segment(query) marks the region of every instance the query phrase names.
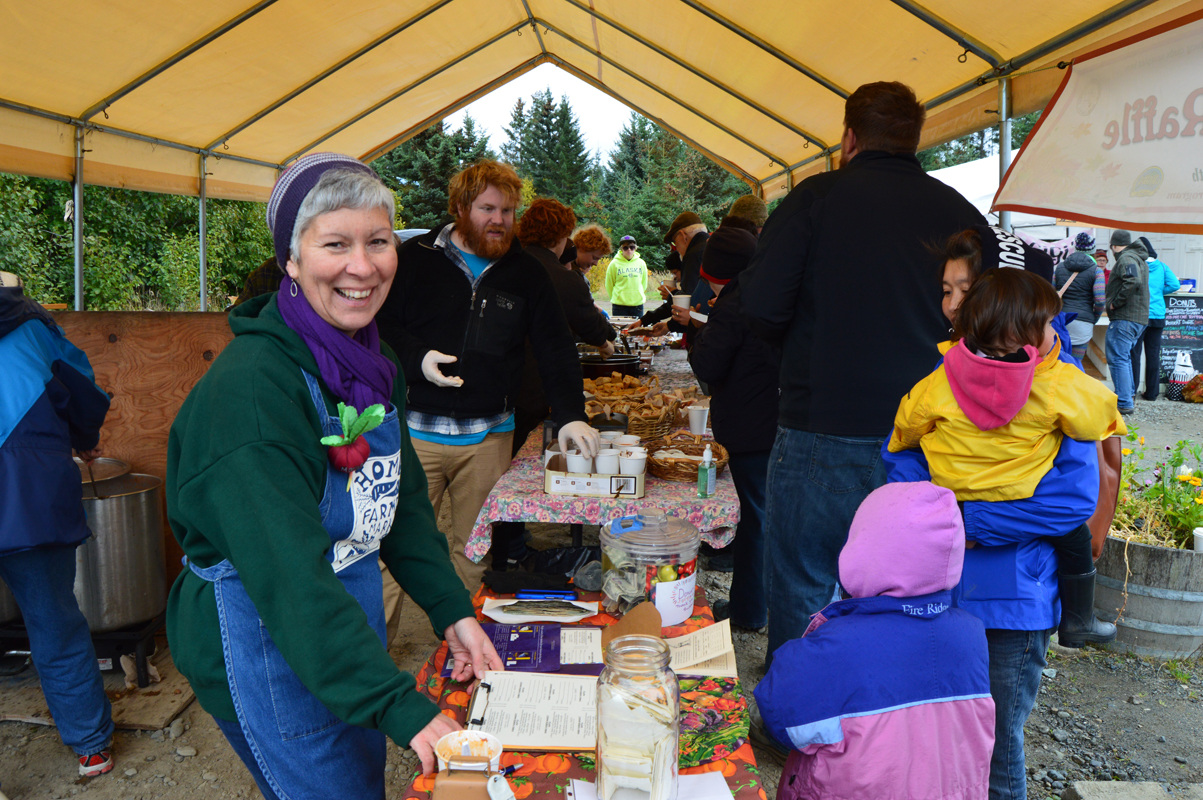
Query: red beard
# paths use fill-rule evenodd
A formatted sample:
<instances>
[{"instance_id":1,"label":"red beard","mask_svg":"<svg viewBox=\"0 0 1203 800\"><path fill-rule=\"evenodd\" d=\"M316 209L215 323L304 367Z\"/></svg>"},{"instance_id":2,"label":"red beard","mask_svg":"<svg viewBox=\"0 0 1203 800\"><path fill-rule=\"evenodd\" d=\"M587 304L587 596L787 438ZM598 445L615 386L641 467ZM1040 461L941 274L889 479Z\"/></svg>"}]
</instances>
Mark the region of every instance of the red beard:
<instances>
[{"instance_id":1,"label":"red beard","mask_svg":"<svg viewBox=\"0 0 1203 800\"><path fill-rule=\"evenodd\" d=\"M512 228L507 229L503 226L489 225L478 227L473 224L468 216L460 215L455 222L455 229L459 234L469 251L478 256L490 260L497 259L506 254L511 246L514 234ZM500 238L492 238L485 234L495 232L503 234Z\"/></svg>"}]
</instances>

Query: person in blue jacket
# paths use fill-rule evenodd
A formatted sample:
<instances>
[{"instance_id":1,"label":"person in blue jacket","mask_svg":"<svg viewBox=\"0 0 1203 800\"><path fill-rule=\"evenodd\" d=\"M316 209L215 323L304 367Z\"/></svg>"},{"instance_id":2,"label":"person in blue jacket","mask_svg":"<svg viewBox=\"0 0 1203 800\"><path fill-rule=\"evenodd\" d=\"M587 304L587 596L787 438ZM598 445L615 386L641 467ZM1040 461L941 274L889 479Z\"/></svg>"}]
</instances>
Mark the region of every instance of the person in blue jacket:
<instances>
[{"instance_id":1,"label":"person in blue jacket","mask_svg":"<svg viewBox=\"0 0 1203 800\"><path fill-rule=\"evenodd\" d=\"M0 439L0 578L8 585L23 616L43 693L62 740L78 755L80 776L93 777L113 770L110 746L114 726L87 624L73 592L76 567L76 547L90 536L82 503L82 483L71 453L73 448L88 462L96 457L100 430L109 407L109 396L94 383L93 372L85 354L69 342L47 311L25 296L16 276L0 271Z\"/></svg>"},{"instance_id":2,"label":"person in blue jacket","mask_svg":"<svg viewBox=\"0 0 1203 800\"><path fill-rule=\"evenodd\" d=\"M963 514L966 537L973 545L966 548L961 581L952 593L953 605L983 620L989 651L990 689L996 708L995 744L990 767L990 800L1022 800L1027 797L1023 727L1035 704L1051 635L1060 623L1061 610L1057 587L1057 557L1046 537L1060 536L1088 521L1098 504L1100 481L1098 446L1093 442L1081 442L1065 437L1052 466L1030 498L1004 502L964 502ZM890 453L885 445L882 450L888 482L929 481L931 476L921 449ZM1000 266L1000 251L982 229L983 251L965 265L966 287L984 271ZM952 319L964 291L948 291L948 268L945 273L945 315ZM1023 265L1031 271L1047 259L1023 244ZM1062 313L1052 323L1061 343L1070 342ZM1081 368L1068 347L1061 346L1059 359Z\"/></svg>"},{"instance_id":3,"label":"person in blue jacket","mask_svg":"<svg viewBox=\"0 0 1203 800\"><path fill-rule=\"evenodd\" d=\"M1139 387L1142 349L1145 357L1145 390L1142 396L1146 401L1154 401L1159 397L1161 374L1160 361L1161 339L1165 325L1166 309L1164 296L1178 291L1181 285L1179 280L1169 267L1157 258L1157 252L1145 236L1138 239L1143 243L1148 253L1149 281L1149 322L1144 331L1133 346L1131 353L1134 387Z\"/></svg>"}]
</instances>

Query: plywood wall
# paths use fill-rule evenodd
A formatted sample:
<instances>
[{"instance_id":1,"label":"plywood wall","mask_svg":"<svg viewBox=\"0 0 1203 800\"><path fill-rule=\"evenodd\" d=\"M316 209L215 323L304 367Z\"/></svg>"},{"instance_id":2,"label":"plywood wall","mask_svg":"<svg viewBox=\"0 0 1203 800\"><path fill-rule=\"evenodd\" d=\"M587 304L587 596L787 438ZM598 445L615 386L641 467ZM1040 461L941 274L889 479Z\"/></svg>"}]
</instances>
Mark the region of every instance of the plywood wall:
<instances>
[{"instance_id":1,"label":"plywood wall","mask_svg":"<svg viewBox=\"0 0 1203 800\"><path fill-rule=\"evenodd\" d=\"M99 440L106 456L129 462L133 471L165 478L168 436L171 424L188 394L232 337L225 313L82 312L57 312L54 316L72 342L86 353L95 372L97 383L114 398ZM169 581L180 571L182 553L167 526L164 508L164 550Z\"/></svg>"}]
</instances>

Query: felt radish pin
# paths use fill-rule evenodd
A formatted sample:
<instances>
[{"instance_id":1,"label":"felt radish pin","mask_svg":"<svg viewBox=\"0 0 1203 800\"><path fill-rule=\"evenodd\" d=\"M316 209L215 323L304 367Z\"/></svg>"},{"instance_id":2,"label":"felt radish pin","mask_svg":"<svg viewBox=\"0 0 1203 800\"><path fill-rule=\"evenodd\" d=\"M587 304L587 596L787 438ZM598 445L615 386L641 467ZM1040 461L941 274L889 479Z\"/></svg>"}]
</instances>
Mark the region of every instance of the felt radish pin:
<instances>
[{"instance_id":1,"label":"felt radish pin","mask_svg":"<svg viewBox=\"0 0 1203 800\"><path fill-rule=\"evenodd\" d=\"M347 492L349 490L354 473L364 464L370 455L370 446L363 435L379 426L385 419L385 410L382 404L371 405L360 415L355 408L340 402L338 406L338 416L344 434L327 436L321 438L321 444L328 446L328 458L335 469L348 473Z\"/></svg>"}]
</instances>

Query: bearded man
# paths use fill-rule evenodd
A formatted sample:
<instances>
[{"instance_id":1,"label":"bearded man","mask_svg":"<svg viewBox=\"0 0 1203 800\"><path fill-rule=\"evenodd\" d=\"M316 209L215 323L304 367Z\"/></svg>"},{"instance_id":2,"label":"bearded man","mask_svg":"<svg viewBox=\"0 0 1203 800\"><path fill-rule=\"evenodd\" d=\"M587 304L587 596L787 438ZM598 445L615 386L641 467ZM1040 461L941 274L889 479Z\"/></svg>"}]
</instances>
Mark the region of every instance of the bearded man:
<instances>
[{"instance_id":1,"label":"bearded man","mask_svg":"<svg viewBox=\"0 0 1203 800\"><path fill-rule=\"evenodd\" d=\"M398 268L392 290L376 318L381 336L398 354L408 387L406 417L414 448L427 476L430 497L437 519L444 491L450 494L451 529L448 533L453 563L469 591L476 591L485 569L464 555L477 516L491 489L510 464L514 424L514 405L523 376L525 343L529 340L563 449L570 438L589 457L598 451L598 433L585 422L581 373L575 344L555 290L545 269L514 237L513 227L522 181L509 165L483 159L453 177L450 184L448 209L455 222L406 242L398 251Z\"/></svg>"}]
</instances>

